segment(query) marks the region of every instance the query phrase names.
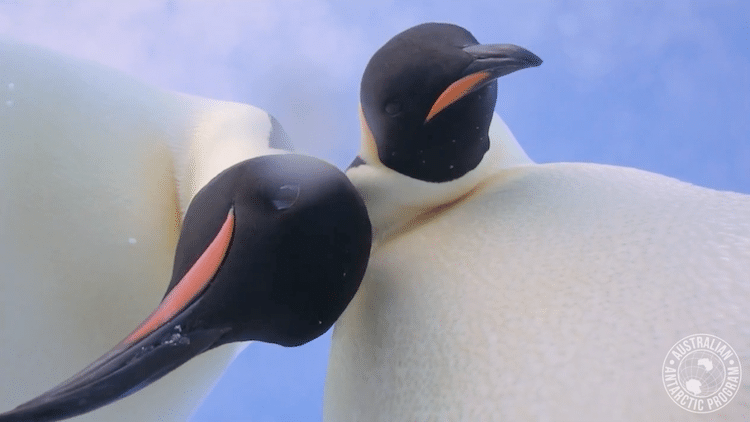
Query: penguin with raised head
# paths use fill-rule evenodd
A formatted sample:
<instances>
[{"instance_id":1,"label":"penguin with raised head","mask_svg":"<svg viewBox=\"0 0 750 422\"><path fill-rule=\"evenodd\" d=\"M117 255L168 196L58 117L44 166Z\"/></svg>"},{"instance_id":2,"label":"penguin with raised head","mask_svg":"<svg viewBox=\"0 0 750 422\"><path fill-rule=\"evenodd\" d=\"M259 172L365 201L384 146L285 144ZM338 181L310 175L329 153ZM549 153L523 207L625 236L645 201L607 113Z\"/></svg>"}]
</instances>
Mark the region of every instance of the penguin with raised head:
<instances>
[{"instance_id":1,"label":"penguin with raised head","mask_svg":"<svg viewBox=\"0 0 750 422\"><path fill-rule=\"evenodd\" d=\"M0 44L0 381L0 410L8 410L42 393L38 398L0 417L1 421L48 420L78 415L143 388L191 357L198 356L146 390L75 420L84 421L186 421L249 339L289 345L305 342L329 328L355 291L369 251L370 229L363 203L342 172L318 160L286 154L290 146L282 127L269 114L252 106L195 97L151 87L112 69L33 46L3 40ZM113 351L64 384L44 393L125 338ZM155 308L159 308L132 335L125 336Z\"/></svg>"},{"instance_id":2,"label":"penguin with raised head","mask_svg":"<svg viewBox=\"0 0 750 422\"><path fill-rule=\"evenodd\" d=\"M672 346L688 335L705 332L721 338L737 352L724 379L735 382L715 416L738 421L750 402L750 382L735 375L750 370L750 281L750 196L707 189L637 169L585 163L536 164L529 159L501 118L493 113L498 77L542 62L527 50L508 44L481 45L468 31L455 25L430 23L416 26L395 36L373 55L363 75L361 89L362 149L346 173L365 199L375 235L369 264L358 293L334 327L325 392L324 419L330 422L412 420L487 420L626 421L705 420L703 415L686 410L673 401L674 389L666 388L662 366Z\"/></svg>"}]
</instances>

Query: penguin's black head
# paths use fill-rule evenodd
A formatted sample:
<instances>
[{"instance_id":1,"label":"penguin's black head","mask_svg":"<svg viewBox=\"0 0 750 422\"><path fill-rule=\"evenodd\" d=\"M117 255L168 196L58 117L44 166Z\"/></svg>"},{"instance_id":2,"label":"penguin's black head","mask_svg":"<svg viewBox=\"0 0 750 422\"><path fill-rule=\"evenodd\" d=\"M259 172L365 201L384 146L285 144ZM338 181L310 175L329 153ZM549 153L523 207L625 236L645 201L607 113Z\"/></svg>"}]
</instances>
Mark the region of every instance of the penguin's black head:
<instances>
[{"instance_id":1,"label":"penguin's black head","mask_svg":"<svg viewBox=\"0 0 750 422\"><path fill-rule=\"evenodd\" d=\"M480 45L473 35L465 29L451 24L427 23L409 29L395 36L376 52L367 65L361 83L361 102L363 117L375 143L379 160L386 166L400 173L423 181L442 182L457 179L476 167L489 147L488 133L497 96L496 78L524 68L541 65L541 59L527 50L510 44Z\"/></svg>"}]
</instances>

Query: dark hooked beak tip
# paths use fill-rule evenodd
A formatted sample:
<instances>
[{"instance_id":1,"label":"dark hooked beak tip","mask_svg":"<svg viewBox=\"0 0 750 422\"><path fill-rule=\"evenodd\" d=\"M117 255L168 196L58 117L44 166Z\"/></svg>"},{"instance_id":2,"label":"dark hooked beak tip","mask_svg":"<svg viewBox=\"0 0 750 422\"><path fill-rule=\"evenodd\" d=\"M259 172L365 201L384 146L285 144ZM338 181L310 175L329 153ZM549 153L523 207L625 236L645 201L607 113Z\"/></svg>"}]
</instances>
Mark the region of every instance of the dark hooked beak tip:
<instances>
[{"instance_id":1,"label":"dark hooked beak tip","mask_svg":"<svg viewBox=\"0 0 750 422\"><path fill-rule=\"evenodd\" d=\"M498 69L498 77L521 69L538 66L542 64L543 60L530 51L522 47L511 44L489 44L485 45L479 44L463 48L463 51L473 56L476 60L469 67L465 73L469 74L477 71L484 70Z\"/></svg>"}]
</instances>

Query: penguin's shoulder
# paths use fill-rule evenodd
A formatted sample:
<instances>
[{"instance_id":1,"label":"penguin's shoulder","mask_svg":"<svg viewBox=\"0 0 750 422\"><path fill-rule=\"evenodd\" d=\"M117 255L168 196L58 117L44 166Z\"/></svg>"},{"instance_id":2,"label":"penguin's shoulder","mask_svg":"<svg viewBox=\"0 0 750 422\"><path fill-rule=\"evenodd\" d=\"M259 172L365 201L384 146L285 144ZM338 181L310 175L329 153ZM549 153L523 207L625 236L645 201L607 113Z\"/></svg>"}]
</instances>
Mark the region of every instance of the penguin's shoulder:
<instances>
[{"instance_id":1,"label":"penguin's shoulder","mask_svg":"<svg viewBox=\"0 0 750 422\"><path fill-rule=\"evenodd\" d=\"M723 192L705 188L657 174L632 168L588 163L549 163L513 167L501 170L481 182L465 197L446 208L444 216L432 220L476 219L491 226L509 223L528 232L540 231L540 224L588 226L595 221L608 222L607 230L637 231L652 227L661 227L691 221L692 227L708 224L722 224L731 222L739 232L747 232L749 225L742 222L750 219L750 196L733 192ZM639 225L629 218L642 219Z\"/></svg>"},{"instance_id":2,"label":"penguin's shoulder","mask_svg":"<svg viewBox=\"0 0 750 422\"><path fill-rule=\"evenodd\" d=\"M90 180L108 180L105 174L99 177L96 167L110 173L156 171L169 172L176 182L181 210L185 210L193 193L222 170L244 159L292 148L288 137L277 120L265 111L251 105L211 99L164 90L143 82L125 73L94 62L69 56L40 47L0 37L0 92L5 100L0 113L0 126L8 128L3 147L9 157L39 161L46 158L57 167L56 172L84 172L80 165L97 164L95 169L84 169ZM32 149L29 139L34 140Z\"/></svg>"},{"instance_id":3,"label":"penguin's shoulder","mask_svg":"<svg viewBox=\"0 0 750 422\"><path fill-rule=\"evenodd\" d=\"M407 225L404 230L380 243L376 254L390 251L419 251L421 245L428 245L431 252L445 251L444 260L459 262L464 258L447 256L459 250L480 251L470 256L484 256L488 265L513 257L535 254L570 255L568 259L575 260L577 256L599 256L611 266L604 268L591 268L591 273L611 271L629 263L655 263L679 267L685 256L695 254L716 260L716 264L732 272L750 270L750 260L745 251L750 243L750 196L736 193L715 191L656 174L631 168L583 163L554 163L513 167L500 171L480 184L468 195L431 214L426 214ZM504 268L526 268L516 262L506 262ZM610 250L613 244L629 245ZM713 249L707 245L723 245Z\"/></svg>"}]
</instances>

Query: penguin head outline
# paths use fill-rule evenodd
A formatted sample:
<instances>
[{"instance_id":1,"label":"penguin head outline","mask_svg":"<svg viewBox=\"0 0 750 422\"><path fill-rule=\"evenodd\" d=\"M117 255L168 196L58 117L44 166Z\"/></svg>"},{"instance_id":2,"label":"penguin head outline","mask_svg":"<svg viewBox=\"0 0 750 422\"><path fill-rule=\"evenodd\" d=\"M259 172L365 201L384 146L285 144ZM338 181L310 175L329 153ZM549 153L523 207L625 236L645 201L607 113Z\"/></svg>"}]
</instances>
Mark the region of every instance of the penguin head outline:
<instances>
[{"instance_id":1,"label":"penguin head outline","mask_svg":"<svg viewBox=\"0 0 750 422\"><path fill-rule=\"evenodd\" d=\"M456 25L439 23L426 23L408 29L392 38L375 53L366 67L361 83L360 100L363 129L370 143L371 157L360 157L351 166L376 160L396 172L418 180L440 183L455 180L477 167L488 150L490 141L488 134L497 96L497 78L521 69L540 65L542 60L526 49L510 44L481 45L469 31Z\"/></svg>"}]
</instances>

